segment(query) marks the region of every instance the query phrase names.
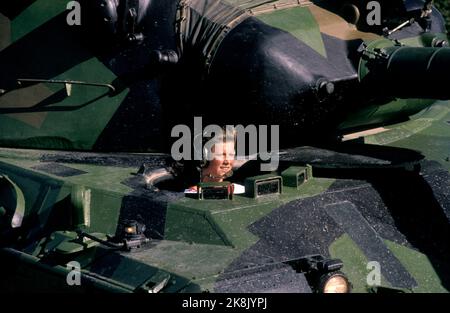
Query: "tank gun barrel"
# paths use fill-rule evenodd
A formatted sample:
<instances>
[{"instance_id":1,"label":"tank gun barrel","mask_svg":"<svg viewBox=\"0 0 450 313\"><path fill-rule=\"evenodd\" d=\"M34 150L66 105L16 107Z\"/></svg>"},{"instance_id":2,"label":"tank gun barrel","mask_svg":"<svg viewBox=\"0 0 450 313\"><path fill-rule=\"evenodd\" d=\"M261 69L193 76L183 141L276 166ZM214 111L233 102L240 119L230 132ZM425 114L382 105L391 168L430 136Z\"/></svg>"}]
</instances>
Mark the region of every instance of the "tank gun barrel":
<instances>
[{"instance_id":1,"label":"tank gun barrel","mask_svg":"<svg viewBox=\"0 0 450 313\"><path fill-rule=\"evenodd\" d=\"M401 98L416 98L449 100L450 96L450 47L415 47L405 46L389 40L380 40L363 47L361 51L363 55L360 62L359 69L359 79L365 86L379 94L386 96ZM443 41L443 45L448 44Z\"/></svg>"}]
</instances>

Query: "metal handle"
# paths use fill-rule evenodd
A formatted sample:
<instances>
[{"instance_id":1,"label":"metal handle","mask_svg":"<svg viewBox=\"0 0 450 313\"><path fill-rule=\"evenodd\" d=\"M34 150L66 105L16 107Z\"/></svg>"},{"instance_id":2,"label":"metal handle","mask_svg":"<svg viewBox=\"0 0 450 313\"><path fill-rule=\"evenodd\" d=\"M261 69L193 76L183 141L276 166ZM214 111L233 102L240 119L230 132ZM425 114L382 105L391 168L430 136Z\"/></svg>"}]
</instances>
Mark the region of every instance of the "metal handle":
<instances>
[{"instance_id":1,"label":"metal handle","mask_svg":"<svg viewBox=\"0 0 450 313\"><path fill-rule=\"evenodd\" d=\"M16 80L20 86L23 83L49 83L54 84L75 85L82 85L89 86L104 87L109 88L111 92L115 92L116 90L113 86L109 84L99 83L93 83L81 81L69 80L64 80L42 79L34 79L24 78L20 78Z\"/></svg>"}]
</instances>

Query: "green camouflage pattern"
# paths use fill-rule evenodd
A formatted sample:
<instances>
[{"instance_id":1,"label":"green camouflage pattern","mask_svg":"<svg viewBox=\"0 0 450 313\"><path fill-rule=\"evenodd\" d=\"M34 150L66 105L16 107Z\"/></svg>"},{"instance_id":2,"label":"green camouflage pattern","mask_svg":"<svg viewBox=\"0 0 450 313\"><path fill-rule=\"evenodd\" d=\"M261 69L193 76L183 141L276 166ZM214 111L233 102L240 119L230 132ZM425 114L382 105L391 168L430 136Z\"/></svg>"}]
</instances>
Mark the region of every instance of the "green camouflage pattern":
<instances>
[{"instance_id":1,"label":"green camouflage pattern","mask_svg":"<svg viewBox=\"0 0 450 313\"><path fill-rule=\"evenodd\" d=\"M284 184L281 195L254 198L236 194L232 200L200 200L184 197L183 192L151 191L131 182L140 179L139 168L145 162L155 169L163 167L170 156L162 153L99 153L93 149L99 136L129 93L127 88L112 96L105 87L82 86L74 85L70 96L63 96L66 92L64 85L40 83L7 92L0 98L0 174L15 183L24 195L24 226L40 224L43 228L21 234L13 246L2 247L0 254L6 265L1 268L0 290L25 290L81 292L86 291L127 292L172 292L231 291L225 288L227 274L237 271L240 258L264 240L256 226L267 217L294 202L330 196L335 193L369 188L370 182L353 185L344 178L315 176L297 188ZM394 112L402 112L411 116L409 121L382 126L374 132L353 134L348 141L358 140L374 146L410 149L420 152L425 159L415 162L427 170L433 164L433 172L414 172L419 176L436 178L430 185L450 223L450 102L421 99L396 99L387 104L368 106L354 112L339 127L343 130L379 124ZM117 77L91 52L83 48L64 28L51 28L51 35L32 32L66 11L66 0L37 0L12 19L0 14L0 53L18 44L27 49L21 56L24 66L23 78L41 78L31 76L50 63L55 74L48 79L83 81L110 85ZM362 39L369 43L382 37L360 31L337 15L308 1L257 1L225 0L230 5L235 6L268 25L288 32L327 59L327 51L321 33L346 41ZM414 247L408 240L397 240L380 235L374 221L365 222L386 250L416 283L412 286L400 287L383 273L380 288L393 291L416 292L448 292L449 265L444 256L440 259L426 249ZM163 238L153 239L141 248L128 252L116 251L86 238L80 243L75 232L77 228L104 240L115 234L126 204L135 203L159 212L163 221ZM342 230L331 243L325 241L318 243L331 258L341 259L344 265L343 270L353 287L353 292L373 292L377 290L367 284L367 278L372 246L363 247L343 225ZM82 286L67 286L66 278L70 271L65 265L71 261L80 262L82 270ZM52 230L33 245L20 246L32 232L41 232L49 223ZM288 257L271 257L270 261L261 261L260 267L289 263ZM411 46L424 46L420 36L400 40ZM41 52L37 45L47 36L56 39ZM70 68L58 65L59 57L74 60ZM291 167L305 166L304 162L293 159ZM314 241L316 236L312 234L303 241ZM313 173L322 166L312 164ZM39 110L44 106L55 108L51 110ZM325 226L318 233L328 233ZM287 149L288 155L298 155ZM363 168L366 162L357 161Z\"/></svg>"}]
</instances>

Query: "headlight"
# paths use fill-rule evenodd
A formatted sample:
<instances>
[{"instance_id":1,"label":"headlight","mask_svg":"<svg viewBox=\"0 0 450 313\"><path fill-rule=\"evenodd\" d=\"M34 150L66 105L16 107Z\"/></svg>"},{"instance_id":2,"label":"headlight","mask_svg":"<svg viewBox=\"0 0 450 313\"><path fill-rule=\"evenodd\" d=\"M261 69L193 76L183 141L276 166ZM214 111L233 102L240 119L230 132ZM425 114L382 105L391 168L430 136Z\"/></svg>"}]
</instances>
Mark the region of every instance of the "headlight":
<instances>
[{"instance_id":1,"label":"headlight","mask_svg":"<svg viewBox=\"0 0 450 313\"><path fill-rule=\"evenodd\" d=\"M329 273L322 276L320 280L320 285L319 290L324 293L348 293L351 291L351 287L349 282L348 280L343 273L339 272L335 272L333 273Z\"/></svg>"},{"instance_id":2,"label":"headlight","mask_svg":"<svg viewBox=\"0 0 450 313\"><path fill-rule=\"evenodd\" d=\"M125 231L127 234L134 235L136 234L136 226L127 226L129 227L125 227Z\"/></svg>"},{"instance_id":3,"label":"headlight","mask_svg":"<svg viewBox=\"0 0 450 313\"><path fill-rule=\"evenodd\" d=\"M124 239L129 239L133 238L135 239L140 238L143 236L146 229L145 225L136 221L137 220L126 220L122 222L122 228L121 239L126 238Z\"/></svg>"}]
</instances>

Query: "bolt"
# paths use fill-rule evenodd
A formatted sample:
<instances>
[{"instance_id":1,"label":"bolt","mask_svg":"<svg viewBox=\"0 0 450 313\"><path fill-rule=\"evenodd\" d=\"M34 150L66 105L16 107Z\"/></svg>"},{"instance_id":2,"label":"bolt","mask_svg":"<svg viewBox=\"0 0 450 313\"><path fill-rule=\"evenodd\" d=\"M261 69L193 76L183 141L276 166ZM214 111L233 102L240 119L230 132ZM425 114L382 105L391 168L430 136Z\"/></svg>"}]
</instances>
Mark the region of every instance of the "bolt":
<instances>
[{"instance_id":1,"label":"bolt","mask_svg":"<svg viewBox=\"0 0 450 313\"><path fill-rule=\"evenodd\" d=\"M325 101L329 95L330 96L333 92L334 93L335 88L333 83L324 78L321 78L317 80L315 88L316 96L318 101L321 102Z\"/></svg>"},{"instance_id":2,"label":"bolt","mask_svg":"<svg viewBox=\"0 0 450 313\"><path fill-rule=\"evenodd\" d=\"M321 81L319 85L319 90L324 93L330 95L333 93L334 93L335 87L333 83L326 81Z\"/></svg>"}]
</instances>

